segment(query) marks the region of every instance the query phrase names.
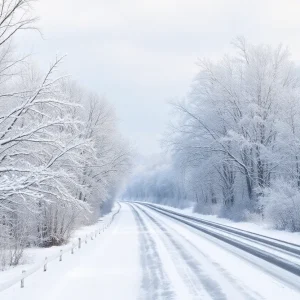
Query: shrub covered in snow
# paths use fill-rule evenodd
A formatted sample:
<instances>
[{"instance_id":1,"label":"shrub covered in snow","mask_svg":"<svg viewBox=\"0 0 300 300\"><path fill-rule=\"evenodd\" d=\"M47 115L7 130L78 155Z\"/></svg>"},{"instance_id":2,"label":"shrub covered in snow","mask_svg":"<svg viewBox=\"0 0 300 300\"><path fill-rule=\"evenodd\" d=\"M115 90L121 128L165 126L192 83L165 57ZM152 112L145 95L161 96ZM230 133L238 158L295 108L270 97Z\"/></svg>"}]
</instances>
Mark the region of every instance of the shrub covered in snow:
<instances>
[{"instance_id":1,"label":"shrub covered in snow","mask_svg":"<svg viewBox=\"0 0 300 300\"><path fill-rule=\"evenodd\" d=\"M265 190L264 196L260 198L260 202L259 202L263 209L264 218L273 225L276 229L282 229L292 231L300 231L300 190L296 186L291 183L286 182L278 180L270 188Z\"/></svg>"}]
</instances>

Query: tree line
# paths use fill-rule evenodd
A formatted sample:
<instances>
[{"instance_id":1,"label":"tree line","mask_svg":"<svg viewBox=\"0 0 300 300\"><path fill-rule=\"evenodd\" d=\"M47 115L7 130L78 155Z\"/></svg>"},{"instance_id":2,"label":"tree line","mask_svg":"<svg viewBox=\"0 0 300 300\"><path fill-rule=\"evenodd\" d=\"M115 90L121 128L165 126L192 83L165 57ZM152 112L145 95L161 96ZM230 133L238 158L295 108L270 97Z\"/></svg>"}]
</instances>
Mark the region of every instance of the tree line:
<instances>
[{"instance_id":1,"label":"tree line","mask_svg":"<svg viewBox=\"0 0 300 300\"><path fill-rule=\"evenodd\" d=\"M44 74L29 57L20 55L13 42L15 35L21 31L35 29L35 19L30 0L0 0L0 219L0 267L18 264L26 247L33 246L45 247L62 244L67 241L74 229L81 225L96 222L102 212L111 208L122 179L127 172L130 165L130 154L128 146L118 131L117 120L113 109L107 101L95 94L87 92L69 78L58 75L58 70L63 59L58 57Z\"/></svg>"},{"instance_id":2,"label":"tree line","mask_svg":"<svg viewBox=\"0 0 300 300\"><path fill-rule=\"evenodd\" d=\"M183 190L186 195L183 201L193 202L195 211L208 214L216 214L237 220L258 217L270 223L277 228L295 231L300 231L300 75L298 66L292 61L288 50L282 46L254 45L250 44L243 38L238 38L233 42L234 54L226 55L219 61L212 61L205 59L198 61L199 71L185 99L171 103L176 113L166 140L167 149L171 152L172 162L183 183Z\"/></svg>"}]
</instances>

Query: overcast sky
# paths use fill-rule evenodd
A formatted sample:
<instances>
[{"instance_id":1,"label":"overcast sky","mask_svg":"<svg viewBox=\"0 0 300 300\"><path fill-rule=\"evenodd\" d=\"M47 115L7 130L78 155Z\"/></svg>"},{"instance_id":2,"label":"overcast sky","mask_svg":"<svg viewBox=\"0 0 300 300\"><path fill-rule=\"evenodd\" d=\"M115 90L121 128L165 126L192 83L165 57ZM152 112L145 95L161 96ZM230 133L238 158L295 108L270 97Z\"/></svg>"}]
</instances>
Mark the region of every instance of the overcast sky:
<instances>
[{"instance_id":1,"label":"overcast sky","mask_svg":"<svg viewBox=\"0 0 300 300\"><path fill-rule=\"evenodd\" d=\"M115 105L120 121L121 130L132 142L141 154L148 155L159 152L159 140L170 118L167 100L184 96L197 70L195 63L198 58L206 57L215 59L230 51L230 42L237 36L242 35L252 43L266 43L274 45L281 43L289 46L295 60L300 61L300 0L127 0L41 0L35 6L40 19L39 26L43 32L45 41L36 34L24 34L22 42L32 50L42 66L47 66L54 58L56 54L68 54L63 68L86 88L104 95Z\"/></svg>"}]
</instances>

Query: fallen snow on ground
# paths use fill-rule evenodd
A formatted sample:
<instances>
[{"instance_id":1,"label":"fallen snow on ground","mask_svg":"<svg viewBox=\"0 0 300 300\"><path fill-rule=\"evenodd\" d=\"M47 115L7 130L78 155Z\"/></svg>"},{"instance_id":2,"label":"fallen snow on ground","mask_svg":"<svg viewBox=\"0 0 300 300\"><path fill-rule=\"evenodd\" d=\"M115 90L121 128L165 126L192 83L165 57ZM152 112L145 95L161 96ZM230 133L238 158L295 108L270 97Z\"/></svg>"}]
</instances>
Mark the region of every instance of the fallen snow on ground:
<instances>
[{"instance_id":1,"label":"fallen snow on ground","mask_svg":"<svg viewBox=\"0 0 300 300\"><path fill-rule=\"evenodd\" d=\"M175 208L169 206L150 203L149 204L164 208L173 211L209 221L210 221L240 229L259 234L274 238L293 243L300 244L300 232L291 232L276 230L271 228L269 224L262 222L255 223L249 222L236 222L223 218L218 217L215 215L205 215L193 212L193 208L191 207L183 209Z\"/></svg>"},{"instance_id":2,"label":"fallen snow on ground","mask_svg":"<svg viewBox=\"0 0 300 300\"><path fill-rule=\"evenodd\" d=\"M138 234L133 216L130 210L121 210L110 227L93 240L72 255L65 255L62 262L56 261L49 265L47 272L39 271L25 279L25 288L21 289L19 283L0 294L0 300L16 300L20 299L27 300L65 300L69 299L76 300L88 299L123 300L129 300L138 299L138 293L140 281L140 276L138 244Z\"/></svg>"},{"instance_id":3,"label":"fallen snow on ground","mask_svg":"<svg viewBox=\"0 0 300 300\"><path fill-rule=\"evenodd\" d=\"M292 279L291 274L278 267L225 243L182 223L143 206L126 204L124 203L121 210L110 227L97 237L72 255L68 253L64 256L62 262L56 260L49 265L46 273L42 269L25 279L25 288L21 289L19 283L0 294L0 300L68 300L96 299L115 300L245 300L280 300L284 299L299 300L300 291L299 284Z\"/></svg>"},{"instance_id":4,"label":"fallen snow on ground","mask_svg":"<svg viewBox=\"0 0 300 300\"><path fill-rule=\"evenodd\" d=\"M193 282L193 276L189 275L189 282L196 288L195 299L219 299L238 300L247 299L251 300L258 299L280 300L285 299L300 299L300 292L286 281L281 279L279 275L284 275L286 280L290 279L290 274L286 273L281 269L268 263L254 257L221 241L217 241L207 235L147 208L142 207L149 215L154 217L157 227L162 227L161 236L170 244L169 252L178 266L182 265L182 273L190 268L196 276ZM175 247L184 259L181 263L180 257L175 257L176 251ZM153 231L159 232L157 228ZM206 291L208 296L202 291Z\"/></svg>"},{"instance_id":5,"label":"fallen snow on ground","mask_svg":"<svg viewBox=\"0 0 300 300\"><path fill-rule=\"evenodd\" d=\"M60 251L68 248L74 243L78 243L78 238L82 238L82 243L84 243L86 235L90 240L90 234L95 232L98 228L102 229L103 225L107 223L115 212L118 210L119 206L115 205L111 213L108 214L99 219L98 223L91 225L82 227L73 232L72 236L68 243L64 245L60 246L55 246L47 248L29 248L25 250L23 258L19 266L11 267L3 271L0 271L0 286L5 283L12 280L17 276L21 274L22 270L27 270L33 268L38 265L42 265L45 260L45 257L51 258L52 256L59 255ZM67 253L63 255L65 256L72 253ZM51 264L51 262L48 263Z\"/></svg>"}]
</instances>

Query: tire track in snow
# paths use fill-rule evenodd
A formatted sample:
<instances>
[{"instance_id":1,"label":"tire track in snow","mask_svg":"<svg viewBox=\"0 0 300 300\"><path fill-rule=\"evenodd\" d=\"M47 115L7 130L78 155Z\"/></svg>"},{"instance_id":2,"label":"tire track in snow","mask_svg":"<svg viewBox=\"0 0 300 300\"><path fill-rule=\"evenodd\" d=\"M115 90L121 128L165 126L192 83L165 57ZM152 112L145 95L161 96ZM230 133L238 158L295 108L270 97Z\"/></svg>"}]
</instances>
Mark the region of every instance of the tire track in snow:
<instances>
[{"instance_id":1,"label":"tire track in snow","mask_svg":"<svg viewBox=\"0 0 300 300\"><path fill-rule=\"evenodd\" d=\"M223 274L230 284L243 295L243 299L251 300L264 299L257 292L252 290L248 291L245 289L247 289L244 285L240 285L229 273L218 264L212 261L193 243L181 234L171 228L172 231L183 240L186 245L188 245L197 251L197 252L208 260L209 260L212 265L216 268L218 272ZM140 206L139 209L143 211L152 221L156 223L157 226L162 227L164 227L159 223L147 212L143 209ZM164 228L165 232L167 232L166 227Z\"/></svg>"},{"instance_id":2,"label":"tire track in snow","mask_svg":"<svg viewBox=\"0 0 300 300\"><path fill-rule=\"evenodd\" d=\"M173 236L167 231L167 229L158 222L151 216L145 211L139 207L139 208L144 214L148 216L151 221L156 225L167 238L187 265L192 273L190 277L193 281L193 286L199 286L199 294L201 291L199 284L204 287L207 293L212 299L217 300L224 300L228 299L222 290L222 289L218 282L212 279L204 272L199 263L196 259L185 250L179 242L175 240ZM249 299L249 297L245 297L245 299Z\"/></svg>"},{"instance_id":3,"label":"tire track in snow","mask_svg":"<svg viewBox=\"0 0 300 300\"><path fill-rule=\"evenodd\" d=\"M157 250L157 247L155 242L149 233L146 225L136 209L131 205L130 205L139 228L139 236L141 261L143 273L143 276L141 286L141 300L171 300L175 299L175 295L171 287L170 281L167 275L163 269L163 265Z\"/></svg>"},{"instance_id":4,"label":"tire track in snow","mask_svg":"<svg viewBox=\"0 0 300 300\"><path fill-rule=\"evenodd\" d=\"M191 269L187 262L186 258L183 258L181 254L175 246L175 249L173 245L168 238L162 237L161 239L166 248L171 259L182 281L185 285L191 296L187 299L191 300L191 299L195 300L204 299L211 299L210 295L207 292L199 279ZM158 234L161 234L161 230L159 227ZM138 208L144 212L139 206Z\"/></svg>"}]
</instances>

